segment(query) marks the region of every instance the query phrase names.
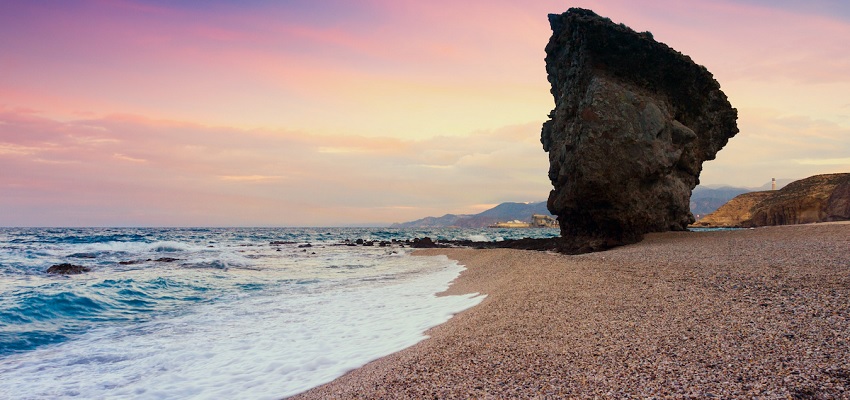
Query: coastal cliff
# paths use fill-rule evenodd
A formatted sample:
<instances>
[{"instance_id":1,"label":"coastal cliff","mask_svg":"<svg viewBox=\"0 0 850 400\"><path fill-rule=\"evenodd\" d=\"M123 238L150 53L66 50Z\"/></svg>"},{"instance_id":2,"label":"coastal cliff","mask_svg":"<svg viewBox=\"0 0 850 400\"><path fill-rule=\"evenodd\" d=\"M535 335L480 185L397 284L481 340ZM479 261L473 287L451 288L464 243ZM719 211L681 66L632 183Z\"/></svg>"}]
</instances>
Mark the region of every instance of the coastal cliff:
<instances>
[{"instance_id":1,"label":"coastal cliff","mask_svg":"<svg viewBox=\"0 0 850 400\"><path fill-rule=\"evenodd\" d=\"M748 193L737 196L719 209L703 218L694 227L751 227L798 224L850 220L850 173L817 175L790 183L780 190Z\"/></svg>"},{"instance_id":2,"label":"coastal cliff","mask_svg":"<svg viewBox=\"0 0 850 400\"><path fill-rule=\"evenodd\" d=\"M546 68L555 106L542 128L541 141L550 161L549 177L553 185L547 204L549 210L558 217L563 237L611 245L640 241L644 233L671 230L684 230L694 219L689 209L691 191L698 183L703 161L715 159L716 154L737 132L737 111L732 107L709 71L686 56L653 39L649 32L639 33L587 10L572 8L565 13L548 15L553 33L546 48Z\"/></svg>"},{"instance_id":3,"label":"coastal cliff","mask_svg":"<svg viewBox=\"0 0 850 400\"><path fill-rule=\"evenodd\" d=\"M705 216L693 225L697 227L740 227L744 222L752 219L752 211L754 207L766 198L774 194L772 191L762 191L741 194L730 200L715 211Z\"/></svg>"}]
</instances>

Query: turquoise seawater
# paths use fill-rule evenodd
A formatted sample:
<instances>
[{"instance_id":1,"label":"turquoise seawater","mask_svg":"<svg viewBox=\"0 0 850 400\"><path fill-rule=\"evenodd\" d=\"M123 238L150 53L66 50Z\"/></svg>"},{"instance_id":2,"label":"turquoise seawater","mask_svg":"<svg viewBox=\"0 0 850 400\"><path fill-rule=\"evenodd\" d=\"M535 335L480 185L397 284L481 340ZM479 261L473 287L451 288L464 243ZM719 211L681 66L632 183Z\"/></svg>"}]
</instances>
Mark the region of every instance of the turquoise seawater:
<instances>
[{"instance_id":1,"label":"turquoise seawater","mask_svg":"<svg viewBox=\"0 0 850 400\"><path fill-rule=\"evenodd\" d=\"M407 246L346 246L346 241L402 241L414 238L496 240L525 237L557 237L555 229L443 229L425 230L370 228L204 228L190 229L120 228L62 229L0 228L0 377L0 399L80 398L277 398L294 394L330 380L373 359L422 341L424 330L481 301L482 295L436 297L463 268L444 257L412 257ZM90 268L86 274L64 276L45 273L48 266L65 262Z\"/></svg>"}]
</instances>

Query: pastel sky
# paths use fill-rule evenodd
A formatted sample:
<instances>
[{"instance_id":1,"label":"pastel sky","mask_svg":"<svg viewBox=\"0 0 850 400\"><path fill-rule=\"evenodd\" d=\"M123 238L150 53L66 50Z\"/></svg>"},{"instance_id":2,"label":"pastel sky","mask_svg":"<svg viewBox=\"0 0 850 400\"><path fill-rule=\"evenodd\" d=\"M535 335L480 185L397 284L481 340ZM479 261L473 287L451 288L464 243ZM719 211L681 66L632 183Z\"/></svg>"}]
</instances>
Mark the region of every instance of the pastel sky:
<instances>
[{"instance_id":1,"label":"pastel sky","mask_svg":"<svg viewBox=\"0 0 850 400\"><path fill-rule=\"evenodd\" d=\"M714 160L704 164L702 183L756 187L775 177L798 179L819 173L850 172L850 2L843 0L798 1L754 0L578 0L574 1L440 0L329 0L171 1L161 0L0 1L0 226L330 226L392 223L448 213L476 213L504 201L543 201L551 188L547 178L548 159L539 142L540 126L554 105L545 73L544 48L551 33L546 15L582 6L640 31L651 31L656 38L710 69L738 112L740 132Z\"/></svg>"}]
</instances>

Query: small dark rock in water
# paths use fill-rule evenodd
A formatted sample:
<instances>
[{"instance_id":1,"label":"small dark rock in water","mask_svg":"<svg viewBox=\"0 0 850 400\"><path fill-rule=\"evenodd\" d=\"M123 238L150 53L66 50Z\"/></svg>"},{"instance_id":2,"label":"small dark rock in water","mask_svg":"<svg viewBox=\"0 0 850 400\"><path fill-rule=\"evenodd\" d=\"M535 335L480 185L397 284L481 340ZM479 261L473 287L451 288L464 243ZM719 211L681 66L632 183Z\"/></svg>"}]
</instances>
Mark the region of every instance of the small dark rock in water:
<instances>
[{"instance_id":1,"label":"small dark rock in water","mask_svg":"<svg viewBox=\"0 0 850 400\"><path fill-rule=\"evenodd\" d=\"M270 245L276 246L280 245L284 245L295 244L295 242L283 241L273 241L269 243L271 244Z\"/></svg>"},{"instance_id":2,"label":"small dark rock in water","mask_svg":"<svg viewBox=\"0 0 850 400\"><path fill-rule=\"evenodd\" d=\"M121 261L117 264L124 265L131 265L138 264L142 262L141 260L132 260L128 261Z\"/></svg>"},{"instance_id":3,"label":"small dark rock in water","mask_svg":"<svg viewBox=\"0 0 850 400\"><path fill-rule=\"evenodd\" d=\"M416 248L435 248L439 246L435 243L434 243L432 239L428 237L425 237L421 239L419 238L414 238L413 243L412 241L411 247Z\"/></svg>"},{"instance_id":4,"label":"small dark rock in water","mask_svg":"<svg viewBox=\"0 0 850 400\"><path fill-rule=\"evenodd\" d=\"M84 272L88 272L91 270L88 268L83 266L75 265L68 263L59 264L53 265L47 269L47 273L68 275L75 274L80 274Z\"/></svg>"},{"instance_id":5,"label":"small dark rock in water","mask_svg":"<svg viewBox=\"0 0 850 400\"><path fill-rule=\"evenodd\" d=\"M179 259L168 257L162 257L160 258L155 260L155 261L160 262L170 262L179 261Z\"/></svg>"},{"instance_id":6,"label":"small dark rock in water","mask_svg":"<svg viewBox=\"0 0 850 400\"><path fill-rule=\"evenodd\" d=\"M298 248L307 248L312 247L312 244L308 243L300 245L299 244Z\"/></svg>"},{"instance_id":7,"label":"small dark rock in water","mask_svg":"<svg viewBox=\"0 0 850 400\"><path fill-rule=\"evenodd\" d=\"M363 246L374 246L374 241L364 241Z\"/></svg>"},{"instance_id":8,"label":"small dark rock in water","mask_svg":"<svg viewBox=\"0 0 850 400\"><path fill-rule=\"evenodd\" d=\"M357 239L355 243L359 245L363 245L364 244L364 240L362 239Z\"/></svg>"}]
</instances>

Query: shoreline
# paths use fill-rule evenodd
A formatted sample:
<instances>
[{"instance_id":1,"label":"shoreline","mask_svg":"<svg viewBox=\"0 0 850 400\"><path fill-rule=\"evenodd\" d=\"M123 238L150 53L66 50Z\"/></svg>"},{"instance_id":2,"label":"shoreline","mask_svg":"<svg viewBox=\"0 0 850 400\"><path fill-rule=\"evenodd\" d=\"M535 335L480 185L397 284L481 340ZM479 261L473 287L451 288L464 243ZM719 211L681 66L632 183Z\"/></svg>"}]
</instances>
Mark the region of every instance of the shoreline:
<instances>
[{"instance_id":1,"label":"shoreline","mask_svg":"<svg viewBox=\"0 0 850 400\"><path fill-rule=\"evenodd\" d=\"M444 294L482 293L488 295L480 304L425 332L429 339L355 369L329 383L290 398L297 399L332 398L480 398L673 396L688 397L769 397L837 398L850 396L850 286L850 223L821 223L733 231L657 233L648 235L642 242L595 253L571 255L508 249L428 249L415 252L422 255L446 255L467 267Z\"/></svg>"}]
</instances>

